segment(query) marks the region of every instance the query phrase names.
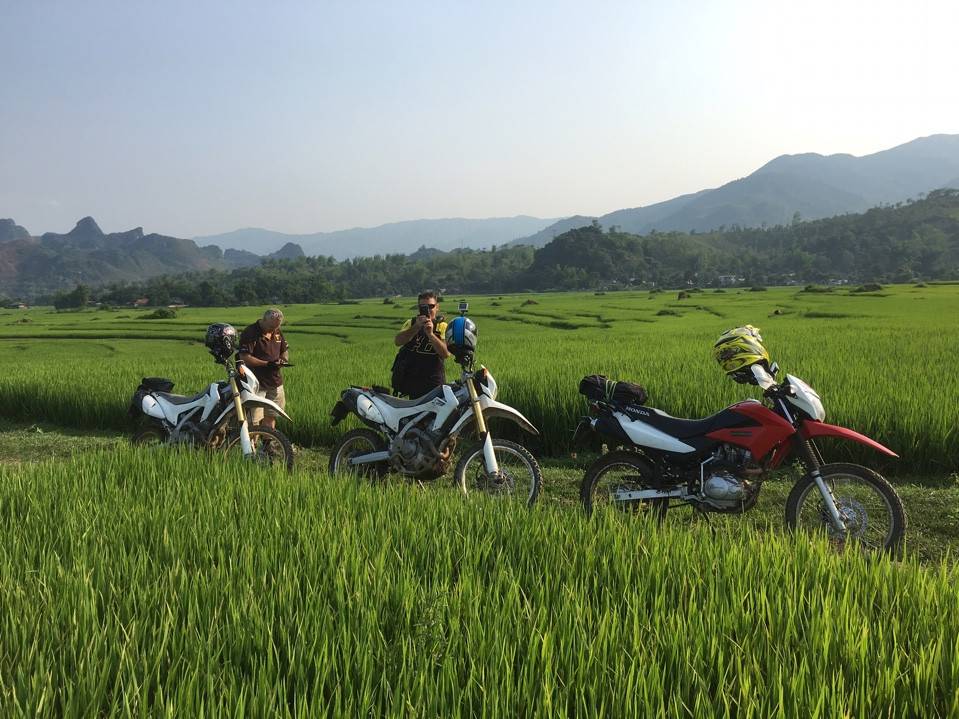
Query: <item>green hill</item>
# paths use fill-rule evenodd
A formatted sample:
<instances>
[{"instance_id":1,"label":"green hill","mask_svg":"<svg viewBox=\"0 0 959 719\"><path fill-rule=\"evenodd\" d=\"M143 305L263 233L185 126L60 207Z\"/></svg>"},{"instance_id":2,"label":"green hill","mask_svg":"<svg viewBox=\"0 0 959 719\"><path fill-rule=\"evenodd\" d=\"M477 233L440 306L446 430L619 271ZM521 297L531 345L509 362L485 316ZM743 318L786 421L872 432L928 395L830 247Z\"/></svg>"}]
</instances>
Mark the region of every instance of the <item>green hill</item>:
<instances>
[{"instance_id":1,"label":"green hill","mask_svg":"<svg viewBox=\"0 0 959 719\"><path fill-rule=\"evenodd\" d=\"M113 285L98 292L103 301L119 304L144 295L159 303L178 296L191 304L210 305L281 302L311 302L345 298L414 294L424 287L438 287L450 293L488 293L529 290L608 289L631 287L668 287L819 283L833 280L859 283L875 281L951 280L959 278L959 190L938 190L919 201L875 208L864 213L758 229L736 229L710 233L653 232L644 236L605 231L596 223L566 231L538 250L522 245L487 251L468 250L419 252L413 255L376 256L338 262L328 256L268 261L254 268L160 277L146 282Z\"/></svg>"}]
</instances>

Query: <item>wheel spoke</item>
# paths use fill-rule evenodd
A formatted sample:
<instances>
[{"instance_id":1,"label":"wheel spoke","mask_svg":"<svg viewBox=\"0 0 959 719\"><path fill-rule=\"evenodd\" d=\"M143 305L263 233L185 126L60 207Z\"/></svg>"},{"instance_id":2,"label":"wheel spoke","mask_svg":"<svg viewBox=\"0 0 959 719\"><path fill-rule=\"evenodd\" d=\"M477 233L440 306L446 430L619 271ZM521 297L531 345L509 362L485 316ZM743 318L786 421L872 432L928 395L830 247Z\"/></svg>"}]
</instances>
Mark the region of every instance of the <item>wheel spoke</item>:
<instances>
[{"instance_id":1,"label":"wheel spoke","mask_svg":"<svg viewBox=\"0 0 959 719\"><path fill-rule=\"evenodd\" d=\"M894 511L890 501L880 489L864 477L850 471L837 471L829 474L825 481L845 527L845 532L841 532L834 526L829 512L815 484L811 482L799 499L796 514L796 525L798 529L825 534L831 542L841 546L851 542L866 549L889 548L896 528Z\"/></svg>"},{"instance_id":2,"label":"wheel spoke","mask_svg":"<svg viewBox=\"0 0 959 719\"><path fill-rule=\"evenodd\" d=\"M623 459L609 463L598 471L592 478L591 484L583 494L584 505L588 514L607 512L633 516L653 511L658 518L663 518L667 509L664 505L645 500L623 500L616 497L620 491L636 491L649 488L643 480L642 469L633 461Z\"/></svg>"},{"instance_id":3,"label":"wheel spoke","mask_svg":"<svg viewBox=\"0 0 959 719\"><path fill-rule=\"evenodd\" d=\"M362 433L351 437L346 437L336 449L330 463L332 474L350 475L356 478L364 478L373 481L380 477L382 473L377 464L373 463L354 465L349 463L352 458L379 451L380 447L373 439Z\"/></svg>"},{"instance_id":4,"label":"wheel spoke","mask_svg":"<svg viewBox=\"0 0 959 719\"><path fill-rule=\"evenodd\" d=\"M278 431L256 425L248 428L251 449L252 453L249 459L263 466L288 470L292 469L293 458L291 446L282 440ZM243 454L240 432L235 432L223 448L232 454Z\"/></svg>"},{"instance_id":5,"label":"wheel spoke","mask_svg":"<svg viewBox=\"0 0 959 719\"><path fill-rule=\"evenodd\" d=\"M522 452L504 442L497 441L494 445L494 451L499 469L494 475L486 471L482 446L476 447L464 460L464 464L457 470L462 477L463 489L467 492L476 491L529 504L534 501L539 489L539 471Z\"/></svg>"}]
</instances>

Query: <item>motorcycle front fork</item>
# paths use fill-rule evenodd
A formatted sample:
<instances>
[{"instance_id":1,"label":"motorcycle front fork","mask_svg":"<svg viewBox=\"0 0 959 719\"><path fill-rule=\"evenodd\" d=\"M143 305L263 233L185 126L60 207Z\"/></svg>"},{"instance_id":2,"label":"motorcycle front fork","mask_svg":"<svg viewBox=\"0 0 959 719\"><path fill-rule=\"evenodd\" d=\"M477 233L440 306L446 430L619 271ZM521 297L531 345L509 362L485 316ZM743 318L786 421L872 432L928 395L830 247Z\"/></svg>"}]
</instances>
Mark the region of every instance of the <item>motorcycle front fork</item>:
<instances>
[{"instance_id":1,"label":"motorcycle front fork","mask_svg":"<svg viewBox=\"0 0 959 719\"><path fill-rule=\"evenodd\" d=\"M492 439L485 422L475 385L472 377L468 377L466 382L470 398L478 435L482 439L483 445L484 465L488 475L498 476L500 471L492 443Z\"/></svg>"},{"instance_id":2,"label":"motorcycle front fork","mask_svg":"<svg viewBox=\"0 0 959 719\"><path fill-rule=\"evenodd\" d=\"M821 474L822 456L812 440L802 440L797 437L797 448L800 456L808 472L812 477L820 493L832 526L838 533L845 534L847 530L846 526L837 506L835 499Z\"/></svg>"},{"instance_id":3,"label":"motorcycle front fork","mask_svg":"<svg viewBox=\"0 0 959 719\"><path fill-rule=\"evenodd\" d=\"M249 457L253 455L253 450L247 421L241 399L240 394L235 375L231 373L230 378L230 384L233 395L234 406L237 420L240 425L240 440L242 451L245 457Z\"/></svg>"}]
</instances>

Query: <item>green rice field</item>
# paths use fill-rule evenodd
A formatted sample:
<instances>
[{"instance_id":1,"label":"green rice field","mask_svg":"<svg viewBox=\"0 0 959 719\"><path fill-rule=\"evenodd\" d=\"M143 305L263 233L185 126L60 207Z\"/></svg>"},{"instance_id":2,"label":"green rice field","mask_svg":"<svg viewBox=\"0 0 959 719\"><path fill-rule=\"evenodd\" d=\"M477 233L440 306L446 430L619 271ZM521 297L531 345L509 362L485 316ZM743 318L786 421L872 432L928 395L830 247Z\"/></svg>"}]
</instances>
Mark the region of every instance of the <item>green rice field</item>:
<instances>
[{"instance_id":1,"label":"green rice field","mask_svg":"<svg viewBox=\"0 0 959 719\"><path fill-rule=\"evenodd\" d=\"M676 416L703 417L756 391L724 378L709 351L722 330L747 322L760 327L773 358L787 371L804 379L822 394L828 421L851 427L893 448L903 460L888 463L855 445L841 444L829 448L832 459L868 462L890 475L920 474L944 478L959 468L959 378L957 374L959 285L895 286L879 292L806 293L794 288L694 292L680 301L676 293L538 294L468 298L479 329L478 361L489 367L500 384L501 399L522 411L544 434L533 449L547 456L568 456L570 431L585 406L576 389L581 376L597 372L646 385L652 404ZM196 392L222 374L201 345L206 325L219 320L242 327L256 319L262 308L183 309L174 320L143 320L146 312L129 309L62 313L41 309L0 311L0 347L9 360L0 385L0 416L29 422L46 421L65 426L124 429L126 404L142 375L173 378L179 392ZM393 305L377 299L347 305L287 305L285 330L295 367L285 371L289 410L296 423L284 428L298 444L329 447L343 428L330 428L327 415L341 390L351 384L388 384L395 348L392 340L402 321L414 313L415 298L398 298ZM452 313L459 298L452 296L445 306ZM449 375L458 370L450 361Z\"/></svg>"},{"instance_id":2,"label":"green rice field","mask_svg":"<svg viewBox=\"0 0 959 719\"><path fill-rule=\"evenodd\" d=\"M897 286L873 293L803 293L794 288L690 293L531 294L468 298L479 329L479 360L497 376L501 399L525 413L544 434L530 443L545 468L545 495L532 510L473 494L466 498L441 481L425 490L399 482L371 486L325 475L326 451L345 427L330 428L328 413L342 387L387 382L395 349L392 338L416 299L283 307L293 367L285 372L292 423L282 427L299 445L295 472L284 475L215 453L127 446L126 404L142 375L168 376L182 392L196 392L223 373L201 345L206 324L221 320L245 327L263 308L183 309L174 320L149 320L133 309L55 313L45 308L0 311L0 346L8 360L0 387L0 716L391 716L788 717L959 716L959 540L956 345L959 285ZM570 431L585 406L576 388L582 375L597 372L645 384L652 404L678 416L703 416L757 391L725 380L709 352L720 331L747 321L760 327L774 360L821 392L829 421L852 427L897 450L903 459L887 462L854 447L824 446L830 458L862 460L893 478L911 521L904 557L869 556L780 531L792 469L766 483L756 512L705 523L676 511L660 526L642 517L605 516L589 523L574 503L585 457L571 458Z\"/></svg>"},{"instance_id":3,"label":"green rice field","mask_svg":"<svg viewBox=\"0 0 959 719\"><path fill-rule=\"evenodd\" d=\"M122 447L63 460L0 469L0 705L4 716L619 716L722 717L955 716L959 710L959 571L951 561L933 567L835 550L805 538L754 530L712 533L702 526L653 525L645 520L591 522L554 504L527 510L478 496L467 501L454 492L369 487L343 480L318 481L302 473L277 476L241 462L216 462L199 453Z\"/></svg>"}]
</instances>

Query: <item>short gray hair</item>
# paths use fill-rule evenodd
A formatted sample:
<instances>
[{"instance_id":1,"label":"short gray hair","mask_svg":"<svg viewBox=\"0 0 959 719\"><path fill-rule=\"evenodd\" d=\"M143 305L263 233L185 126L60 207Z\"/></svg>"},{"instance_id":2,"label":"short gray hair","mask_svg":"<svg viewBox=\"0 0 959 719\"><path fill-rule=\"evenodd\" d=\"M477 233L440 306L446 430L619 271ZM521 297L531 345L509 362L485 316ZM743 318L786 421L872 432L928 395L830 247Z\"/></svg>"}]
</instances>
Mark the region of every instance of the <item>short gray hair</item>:
<instances>
[{"instance_id":1,"label":"short gray hair","mask_svg":"<svg viewBox=\"0 0 959 719\"><path fill-rule=\"evenodd\" d=\"M265 311L263 315L263 320L270 321L278 321L281 323L283 322L284 318L282 311L276 308L270 308Z\"/></svg>"}]
</instances>

